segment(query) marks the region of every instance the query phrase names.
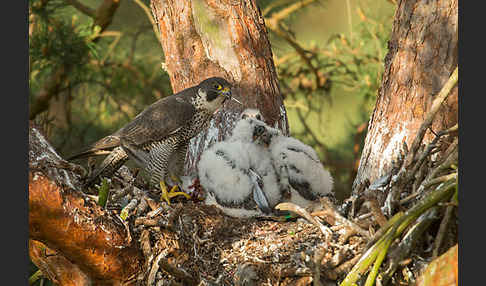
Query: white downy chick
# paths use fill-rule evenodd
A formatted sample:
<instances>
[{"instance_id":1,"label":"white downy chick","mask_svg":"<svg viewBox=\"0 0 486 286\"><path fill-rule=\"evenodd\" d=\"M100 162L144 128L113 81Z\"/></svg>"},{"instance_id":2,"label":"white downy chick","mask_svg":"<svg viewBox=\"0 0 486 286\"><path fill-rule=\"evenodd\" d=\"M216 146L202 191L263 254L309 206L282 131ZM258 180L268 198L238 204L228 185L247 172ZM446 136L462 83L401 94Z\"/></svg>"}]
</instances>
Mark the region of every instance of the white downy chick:
<instances>
[{"instance_id":1,"label":"white downy chick","mask_svg":"<svg viewBox=\"0 0 486 286\"><path fill-rule=\"evenodd\" d=\"M272 158L273 164L279 177L280 188L283 193L282 197L286 197L285 193L290 192L290 198L286 200L305 208L318 203L318 199L325 196L333 195L332 191L333 187L333 179L330 173L323 166L317 154L313 148L294 138L285 136L276 128L267 127L267 133L262 138L263 142L259 144L267 145Z\"/></svg>"},{"instance_id":2,"label":"white downy chick","mask_svg":"<svg viewBox=\"0 0 486 286\"><path fill-rule=\"evenodd\" d=\"M198 165L198 173L201 186L208 192L204 202L209 205L215 205L228 215L235 217L246 217L265 216L270 214L273 207L279 201L271 197L267 198L265 189L269 188L268 181L272 181L273 168L267 169L261 167L253 169L249 154L254 148L251 144L242 142L223 142L214 143L215 144L203 152ZM278 187L276 191L278 194Z\"/></svg>"}]
</instances>

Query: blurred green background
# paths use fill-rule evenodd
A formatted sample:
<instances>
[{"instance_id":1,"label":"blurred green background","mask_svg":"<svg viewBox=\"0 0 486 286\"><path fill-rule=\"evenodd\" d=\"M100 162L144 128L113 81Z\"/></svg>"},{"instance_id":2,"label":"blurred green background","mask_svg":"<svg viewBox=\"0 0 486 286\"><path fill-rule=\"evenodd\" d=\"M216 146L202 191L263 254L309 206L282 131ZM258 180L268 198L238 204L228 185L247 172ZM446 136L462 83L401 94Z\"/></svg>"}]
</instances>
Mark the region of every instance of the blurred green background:
<instances>
[{"instance_id":1,"label":"blurred green background","mask_svg":"<svg viewBox=\"0 0 486 286\"><path fill-rule=\"evenodd\" d=\"M288 116L291 135L314 147L325 166L335 178L335 192L339 200L346 198L350 193L367 128L380 83L395 6L392 1L378 0L330 0L326 1L298 0L267 0L258 2L266 21L280 83ZM68 4L65 0L29 0L29 80L31 109L38 95L61 68L68 68L66 76L44 110L30 117L43 128L49 140L62 157L69 156L94 141L118 129L154 101L172 93L168 76L163 67L164 55L148 16L150 12L149 0L137 0L121 1L110 26L101 34L93 27L93 20ZM80 3L95 9L103 1L87 0ZM34 284L51 284L46 279L39 279ZM37 269L32 264L31 275Z\"/></svg>"},{"instance_id":2,"label":"blurred green background","mask_svg":"<svg viewBox=\"0 0 486 286\"><path fill-rule=\"evenodd\" d=\"M334 0L322 1L300 0L257 1L266 20L285 105L287 109L291 135L314 147L335 179L335 189L338 199L343 199L349 194L357 166L369 118L372 111L381 78L395 6L391 1L355 0ZM164 55L147 14L150 10L148 0L121 1L111 24L94 43L98 31L92 27L92 19L71 6L65 0L29 0L29 68L30 103L35 105L35 98L60 66L69 66L69 72L45 111L36 114L34 120L44 128L51 143L62 156L71 155L88 144L120 128L144 108L156 100L172 93L168 76L163 67ZM88 0L81 3L94 9L103 1ZM278 17L278 21L271 20Z\"/></svg>"}]
</instances>

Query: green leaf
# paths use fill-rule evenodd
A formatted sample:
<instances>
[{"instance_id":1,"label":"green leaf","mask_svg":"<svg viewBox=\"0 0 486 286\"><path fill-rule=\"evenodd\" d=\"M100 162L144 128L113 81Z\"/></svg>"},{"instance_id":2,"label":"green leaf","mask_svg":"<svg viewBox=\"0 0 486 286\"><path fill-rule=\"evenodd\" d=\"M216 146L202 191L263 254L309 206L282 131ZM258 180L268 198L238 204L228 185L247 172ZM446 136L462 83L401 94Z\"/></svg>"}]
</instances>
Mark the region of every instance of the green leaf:
<instances>
[{"instance_id":1,"label":"green leaf","mask_svg":"<svg viewBox=\"0 0 486 286\"><path fill-rule=\"evenodd\" d=\"M110 184L108 180L109 179L104 178L98 190L98 205L102 206L104 208L106 204L108 197L109 190Z\"/></svg>"}]
</instances>

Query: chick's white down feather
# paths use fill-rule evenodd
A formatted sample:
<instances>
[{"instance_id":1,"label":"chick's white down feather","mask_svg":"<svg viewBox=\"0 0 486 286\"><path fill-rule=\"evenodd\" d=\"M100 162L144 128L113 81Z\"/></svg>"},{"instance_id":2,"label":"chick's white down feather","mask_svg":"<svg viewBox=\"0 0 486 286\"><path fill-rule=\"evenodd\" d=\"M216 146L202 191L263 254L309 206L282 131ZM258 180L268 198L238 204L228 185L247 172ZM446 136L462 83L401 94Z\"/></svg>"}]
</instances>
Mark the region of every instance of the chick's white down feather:
<instances>
[{"instance_id":1,"label":"chick's white down feather","mask_svg":"<svg viewBox=\"0 0 486 286\"><path fill-rule=\"evenodd\" d=\"M229 207L220 205L217 201L214 194L209 192L206 196L204 203L207 205L213 205L219 208L226 214L233 217L245 218L252 217L260 216L264 216L263 212L262 212L258 209L247 209L239 207Z\"/></svg>"},{"instance_id":2,"label":"chick's white down feather","mask_svg":"<svg viewBox=\"0 0 486 286\"><path fill-rule=\"evenodd\" d=\"M233 128L231 137L227 140L230 142L237 142L235 141L248 142L248 143L252 142L253 134L254 127L258 124L258 121L254 119L250 118L245 118L247 119L241 119L236 123L234 128ZM263 123L260 122L261 126Z\"/></svg>"},{"instance_id":3,"label":"chick's white down feather","mask_svg":"<svg viewBox=\"0 0 486 286\"><path fill-rule=\"evenodd\" d=\"M201 185L206 191L213 192L222 201L226 203L242 203L251 193L252 184L249 177L240 169L248 169L250 166L250 161L246 152L246 144L242 142L228 142L222 141L216 143L206 150L201 156L198 167L199 177Z\"/></svg>"},{"instance_id":4,"label":"chick's white down feather","mask_svg":"<svg viewBox=\"0 0 486 286\"><path fill-rule=\"evenodd\" d=\"M230 138L225 141L216 143L202 154L198 167L201 185L207 190L206 204L215 204L230 216L247 217L262 215L262 212L255 208L255 204L244 205L244 201L253 200L253 189L255 185L255 179L248 174L250 169L261 179L263 192L271 208L282 201L289 201L303 207L316 203L315 199L330 194L333 187L333 180L329 172L324 169L315 150L311 147L294 138L285 136L277 129L269 126L257 118L263 118L258 110L252 109L246 109L241 115L233 130ZM260 137L255 143L253 137L256 126L263 126L270 137L270 145L266 147ZM290 192L290 199L284 200L284 192ZM231 203L231 207L218 205L218 200L222 203Z\"/></svg>"},{"instance_id":5,"label":"chick's white down feather","mask_svg":"<svg viewBox=\"0 0 486 286\"><path fill-rule=\"evenodd\" d=\"M257 198L253 196L262 192L268 207L272 208L281 201L281 193L277 181L277 176L272 164L271 156L267 149L260 145L253 143L253 134L257 126L266 126L264 123L250 117L238 121L233 130L232 135L227 141L219 142L204 151L198 165L201 186L209 192L204 203L218 205L227 215L243 217L263 215L262 211L255 209ZM257 205L262 205L262 200L260 199ZM235 206L237 207L228 207L228 205ZM219 205L218 202L225 205Z\"/></svg>"},{"instance_id":6,"label":"chick's white down feather","mask_svg":"<svg viewBox=\"0 0 486 286\"><path fill-rule=\"evenodd\" d=\"M262 189L268 200L269 206L273 208L277 204L281 201L282 195L279 186L277 182L277 175L273 166L271 158L269 152L261 146L256 144L251 143L247 145L248 156L250 160L250 166L252 170L260 176L263 182L263 186Z\"/></svg>"},{"instance_id":7,"label":"chick's white down feather","mask_svg":"<svg viewBox=\"0 0 486 286\"><path fill-rule=\"evenodd\" d=\"M314 196L321 197L331 193L333 186L333 179L329 171L325 170L315 150L311 147L294 138L281 135L273 136L269 147L277 172L282 172L286 171L289 173L281 175L284 177L288 176L289 183L294 182L308 185L308 191Z\"/></svg>"}]
</instances>

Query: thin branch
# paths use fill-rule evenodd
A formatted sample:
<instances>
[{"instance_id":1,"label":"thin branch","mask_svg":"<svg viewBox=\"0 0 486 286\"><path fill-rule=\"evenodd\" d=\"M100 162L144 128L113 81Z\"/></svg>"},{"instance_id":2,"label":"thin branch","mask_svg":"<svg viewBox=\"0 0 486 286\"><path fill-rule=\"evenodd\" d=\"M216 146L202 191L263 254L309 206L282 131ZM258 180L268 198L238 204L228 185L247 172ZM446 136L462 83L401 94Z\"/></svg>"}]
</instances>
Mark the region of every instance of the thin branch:
<instances>
[{"instance_id":1,"label":"thin branch","mask_svg":"<svg viewBox=\"0 0 486 286\"><path fill-rule=\"evenodd\" d=\"M267 24L268 25L272 25L276 24L287 17L294 12L312 3L318 1L316 0L302 0L304 1L299 1L280 11L273 14L272 15L271 17L266 19L266 22L272 22Z\"/></svg>"},{"instance_id":2,"label":"thin branch","mask_svg":"<svg viewBox=\"0 0 486 286\"><path fill-rule=\"evenodd\" d=\"M352 21L350 2L349 0L346 0L346 6L347 12L348 24L350 32L350 38L353 39Z\"/></svg>"},{"instance_id":3,"label":"thin branch","mask_svg":"<svg viewBox=\"0 0 486 286\"><path fill-rule=\"evenodd\" d=\"M384 274L382 280L382 284L385 285L387 284L389 280L395 272L400 262L408 256L411 251L413 247L419 239L428 228L433 221L437 219L436 215L437 213L437 207L433 207L425 213L420 216L414 225L410 227L409 231L406 233L396 249L390 254L391 259L388 268Z\"/></svg>"},{"instance_id":4,"label":"thin branch","mask_svg":"<svg viewBox=\"0 0 486 286\"><path fill-rule=\"evenodd\" d=\"M96 10L89 7L83 4L76 0L65 0L65 2L66 2L75 8L82 13L90 17L95 18L96 16Z\"/></svg>"},{"instance_id":5,"label":"thin branch","mask_svg":"<svg viewBox=\"0 0 486 286\"><path fill-rule=\"evenodd\" d=\"M161 37L161 36L158 30L158 27L153 17L156 16L152 14L150 10L142 1L138 0L134 0L135 3L141 7L144 12L147 16L151 24L155 35L161 46L162 47L163 47L163 43Z\"/></svg>"},{"instance_id":6,"label":"thin branch","mask_svg":"<svg viewBox=\"0 0 486 286\"><path fill-rule=\"evenodd\" d=\"M29 285L33 285L36 281L43 277L42 271L39 268L35 273L30 276L28 281Z\"/></svg>"},{"instance_id":7,"label":"thin branch","mask_svg":"<svg viewBox=\"0 0 486 286\"><path fill-rule=\"evenodd\" d=\"M168 262L165 258L161 258L158 264L161 268L170 274L183 281L185 286L186 285L198 285L198 283L196 279L183 270L175 267L169 263Z\"/></svg>"},{"instance_id":8,"label":"thin branch","mask_svg":"<svg viewBox=\"0 0 486 286\"><path fill-rule=\"evenodd\" d=\"M435 259L439 254L440 248L443 240L445 236L450 219L452 216L455 205L448 205L440 225L434 244L434 248L432 254L432 259Z\"/></svg>"},{"instance_id":9,"label":"thin branch","mask_svg":"<svg viewBox=\"0 0 486 286\"><path fill-rule=\"evenodd\" d=\"M326 221L330 224L335 225L339 224L344 225L350 229L354 230L365 238L370 239L370 234L365 230L360 227L355 223L349 220L344 217L334 208L332 204L328 198L322 198L320 201L324 210L312 213L312 215L317 216L323 216ZM327 216L331 217L334 222L330 221Z\"/></svg>"}]
</instances>

